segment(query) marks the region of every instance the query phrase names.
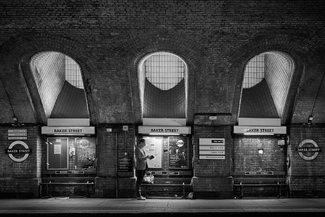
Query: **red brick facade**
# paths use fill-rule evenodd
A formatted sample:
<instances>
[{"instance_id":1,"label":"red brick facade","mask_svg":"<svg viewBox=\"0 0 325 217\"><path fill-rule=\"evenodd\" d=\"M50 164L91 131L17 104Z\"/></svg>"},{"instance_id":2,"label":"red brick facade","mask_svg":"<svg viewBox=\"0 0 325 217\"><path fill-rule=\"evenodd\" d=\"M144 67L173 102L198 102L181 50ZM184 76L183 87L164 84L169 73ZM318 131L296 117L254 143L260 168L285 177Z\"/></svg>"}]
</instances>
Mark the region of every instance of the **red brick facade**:
<instances>
[{"instance_id":1,"label":"red brick facade","mask_svg":"<svg viewBox=\"0 0 325 217\"><path fill-rule=\"evenodd\" d=\"M322 167L325 161L324 151L320 151L316 159L309 161L300 158L297 148L304 139L312 139L324 150L325 112L324 87L325 55L324 14L325 5L323 0L308 1L226 0L219 1L209 0L176 0L66 1L51 1L31 0L27 1L5 1L0 4L0 139L0 197L38 197L40 193L39 186L47 163L46 136L41 134L41 127L47 125L47 116L30 70L30 60L35 54L46 51L59 52L69 56L79 64L82 73L89 112L90 125L96 127L96 139L98 164L96 170L95 186L91 189L93 197L134 197L134 172L117 172L118 158L133 156L133 147L138 136L138 126L142 125L141 107L137 73L139 61L150 53L162 51L176 54L186 62L188 69L188 108L186 124L191 128L191 167L194 198L233 198L231 174L236 171L284 171L289 186L288 194L292 197L325 197L325 171ZM245 66L252 57L267 51L284 52L294 60L295 69L280 124L287 127L290 143L283 148L278 146L279 136L248 137L233 134L233 126L238 125L238 119L242 83ZM8 129L28 129L28 139L23 141L33 150L24 162L18 163L12 161L5 152L13 140L8 140ZM225 160L199 160L199 138L225 138ZM25 126L11 127L13 115ZM304 125L313 111L314 125L308 126ZM259 146L264 149L263 157L256 152ZM118 132L107 132L107 126L112 126ZM210 115L217 116L216 120L209 119ZM128 131L122 131L123 126L128 126Z\"/></svg>"}]
</instances>

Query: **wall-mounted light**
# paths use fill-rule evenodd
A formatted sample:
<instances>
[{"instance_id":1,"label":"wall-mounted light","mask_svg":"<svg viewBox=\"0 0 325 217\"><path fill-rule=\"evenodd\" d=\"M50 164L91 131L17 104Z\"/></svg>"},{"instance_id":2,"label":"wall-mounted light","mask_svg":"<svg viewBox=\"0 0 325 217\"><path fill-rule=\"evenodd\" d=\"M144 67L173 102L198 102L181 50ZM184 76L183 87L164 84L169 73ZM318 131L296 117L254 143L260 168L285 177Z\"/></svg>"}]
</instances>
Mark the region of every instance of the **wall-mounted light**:
<instances>
[{"instance_id":1,"label":"wall-mounted light","mask_svg":"<svg viewBox=\"0 0 325 217\"><path fill-rule=\"evenodd\" d=\"M310 115L308 118L308 125L311 125L312 123L313 117L314 119L313 115Z\"/></svg>"},{"instance_id":2,"label":"wall-mounted light","mask_svg":"<svg viewBox=\"0 0 325 217\"><path fill-rule=\"evenodd\" d=\"M12 119L14 123L14 124L18 124L18 118L15 116L14 115Z\"/></svg>"},{"instance_id":3,"label":"wall-mounted light","mask_svg":"<svg viewBox=\"0 0 325 217\"><path fill-rule=\"evenodd\" d=\"M262 149L258 149L258 154L264 154L264 150Z\"/></svg>"},{"instance_id":4,"label":"wall-mounted light","mask_svg":"<svg viewBox=\"0 0 325 217\"><path fill-rule=\"evenodd\" d=\"M53 145L53 143L51 142L44 142L48 145Z\"/></svg>"},{"instance_id":5,"label":"wall-mounted light","mask_svg":"<svg viewBox=\"0 0 325 217\"><path fill-rule=\"evenodd\" d=\"M20 124L17 117L14 115L12 118L13 123L11 125L14 127L18 127L26 125L24 124Z\"/></svg>"}]
</instances>

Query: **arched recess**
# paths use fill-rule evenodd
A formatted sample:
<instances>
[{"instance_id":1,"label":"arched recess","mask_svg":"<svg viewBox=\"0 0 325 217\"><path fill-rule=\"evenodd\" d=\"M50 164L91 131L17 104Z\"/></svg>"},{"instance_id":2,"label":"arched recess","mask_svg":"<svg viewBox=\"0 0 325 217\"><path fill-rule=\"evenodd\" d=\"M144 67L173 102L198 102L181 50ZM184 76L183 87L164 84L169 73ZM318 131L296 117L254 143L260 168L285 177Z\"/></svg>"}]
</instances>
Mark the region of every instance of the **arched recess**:
<instances>
[{"instance_id":1,"label":"arched recess","mask_svg":"<svg viewBox=\"0 0 325 217\"><path fill-rule=\"evenodd\" d=\"M80 66L71 58L59 52L41 52L36 54L31 58L30 65L31 71L33 76L41 99L45 114L47 118L89 118L89 114L84 89Z\"/></svg>"},{"instance_id":2,"label":"arched recess","mask_svg":"<svg viewBox=\"0 0 325 217\"><path fill-rule=\"evenodd\" d=\"M188 39L188 36L167 32L169 33L143 35L143 36L135 39L130 36L132 38L126 46L127 49L122 50L121 56L125 58L124 62L129 63L126 65L130 78L132 99L133 105L134 123L139 124L143 124L142 119L142 108L141 104L138 71L140 62L149 54L157 52L169 52L182 58L187 65L188 73L188 91L187 114L186 113L187 121L187 125L194 123L195 105L195 94L196 90L195 81L196 73L203 71L202 67L204 66L203 62L206 56L206 49L202 48L199 42ZM136 52L137 56L133 56Z\"/></svg>"},{"instance_id":3,"label":"arched recess","mask_svg":"<svg viewBox=\"0 0 325 217\"><path fill-rule=\"evenodd\" d=\"M84 84L84 88L88 104L90 120L92 124L97 124L97 109L96 102L92 88L94 81L91 76L92 72L99 71L93 61L94 57L90 54L94 53L88 48L74 40L55 35L49 35L45 33L40 33L36 34L29 34L21 35L11 39L2 45L0 52L0 69L2 78L13 78L11 79L5 79L4 86L8 92L11 101L13 105L13 109L20 122L29 123L46 124L47 120L39 94L30 67L30 60L35 54L47 51L60 52L70 57L78 63L82 72Z\"/></svg>"},{"instance_id":4,"label":"arched recess","mask_svg":"<svg viewBox=\"0 0 325 217\"><path fill-rule=\"evenodd\" d=\"M161 120L172 119L173 121L178 120L177 122L182 125L186 125L188 97L188 70L187 65L183 59L176 55L168 52L155 52L144 57L140 62L138 68L139 88L141 103L141 108L143 121L150 120L152 124L157 124L161 123Z\"/></svg>"},{"instance_id":5,"label":"arched recess","mask_svg":"<svg viewBox=\"0 0 325 217\"><path fill-rule=\"evenodd\" d=\"M252 42L240 47L232 52L231 57L233 64L230 69L236 76L236 83L234 92L231 123L234 125L238 123L238 118L241 95L242 87L244 76L245 68L248 62L254 57L260 54L271 52L276 52L280 54L284 54L289 57L294 65L294 69L285 104L281 104L284 106L282 110L281 123L287 125L291 123L295 103L298 96L298 88L301 83L301 79L303 75L306 63L311 58L305 59L306 53L312 52L312 49L306 52L305 47L300 46L301 42L304 38L297 36L290 36L283 34L277 35L270 35L257 38Z\"/></svg>"},{"instance_id":6,"label":"arched recess","mask_svg":"<svg viewBox=\"0 0 325 217\"><path fill-rule=\"evenodd\" d=\"M246 65L244 75L242 86L238 118L282 118L287 99L288 94L291 83L294 70L294 63L291 57L283 52L275 51L269 51L257 55L250 59Z\"/></svg>"}]
</instances>

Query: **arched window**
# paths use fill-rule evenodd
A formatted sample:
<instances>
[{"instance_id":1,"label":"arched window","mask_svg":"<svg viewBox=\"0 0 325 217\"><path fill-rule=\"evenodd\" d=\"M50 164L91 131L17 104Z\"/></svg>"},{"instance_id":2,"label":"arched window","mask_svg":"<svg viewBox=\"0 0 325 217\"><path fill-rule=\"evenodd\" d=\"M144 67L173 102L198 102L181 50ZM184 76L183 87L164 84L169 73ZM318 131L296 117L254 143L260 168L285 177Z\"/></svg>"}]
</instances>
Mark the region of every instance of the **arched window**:
<instances>
[{"instance_id":1,"label":"arched window","mask_svg":"<svg viewBox=\"0 0 325 217\"><path fill-rule=\"evenodd\" d=\"M48 118L88 118L89 116L83 84L80 67L73 59L59 52L42 52L32 56L30 63L31 70L44 108L45 113Z\"/></svg>"},{"instance_id":2,"label":"arched window","mask_svg":"<svg viewBox=\"0 0 325 217\"><path fill-rule=\"evenodd\" d=\"M239 117L246 118L281 118L283 114L286 101L292 77L294 69L293 61L287 54L276 51L262 53L252 58L246 65L242 87L242 93L241 97Z\"/></svg>"},{"instance_id":3,"label":"arched window","mask_svg":"<svg viewBox=\"0 0 325 217\"><path fill-rule=\"evenodd\" d=\"M149 118L154 119L182 119L186 120L187 108L187 67L184 61L176 55L166 52L158 52L149 55L142 59L139 65L139 78L140 94L142 109L142 113L143 119Z\"/></svg>"}]
</instances>

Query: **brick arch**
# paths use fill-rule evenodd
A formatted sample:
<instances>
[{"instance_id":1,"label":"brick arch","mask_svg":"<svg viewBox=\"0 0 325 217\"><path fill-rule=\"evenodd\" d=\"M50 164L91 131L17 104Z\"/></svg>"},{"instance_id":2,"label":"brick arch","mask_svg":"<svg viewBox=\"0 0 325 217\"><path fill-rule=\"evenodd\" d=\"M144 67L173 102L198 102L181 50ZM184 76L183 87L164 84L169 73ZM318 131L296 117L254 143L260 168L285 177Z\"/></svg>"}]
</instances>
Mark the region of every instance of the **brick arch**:
<instances>
[{"instance_id":1,"label":"brick arch","mask_svg":"<svg viewBox=\"0 0 325 217\"><path fill-rule=\"evenodd\" d=\"M125 57L126 69L129 72L133 104L133 111L135 122L141 124L142 119L141 112L140 96L138 84L138 79L137 75L138 71L138 66L141 60L150 53L162 52L166 52L174 54L178 56L184 60L188 67L188 90L189 88L188 102L187 121L191 124L194 120L194 107L195 87L194 83L197 72L202 71L203 61L206 54L201 43L183 35L178 35L164 32L160 34L151 34L141 37L141 39L137 38L133 38L127 46L122 50L123 54L121 56Z\"/></svg>"},{"instance_id":2,"label":"brick arch","mask_svg":"<svg viewBox=\"0 0 325 217\"><path fill-rule=\"evenodd\" d=\"M295 68L287 98L288 99L281 120L282 124L288 124L291 122L296 96L304 68L307 64L311 64L310 57L315 56L314 61L316 62L322 58L316 57L315 55L313 46L301 46L309 43L305 37L281 34L277 35L259 36L250 42L235 50L233 52L230 56L232 64L230 70L236 73L236 82L233 101L232 120L232 124L236 124L239 106L239 102L242 82L244 74L245 67L249 60L255 56L262 53L276 51L281 52L289 56L293 61L295 65Z\"/></svg>"},{"instance_id":3,"label":"brick arch","mask_svg":"<svg viewBox=\"0 0 325 217\"><path fill-rule=\"evenodd\" d=\"M13 109L15 114L21 122L30 123L46 123L46 118L38 92L34 80L30 71L29 63L32 56L40 52L49 51L59 52L69 56L77 62L81 68L83 76L86 96L88 101L90 117L92 123L97 123L95 102L91 96L91 88L90 83L93 82L90 75L92 71L97 71L96 67L91 56L92 52L83 45L70 39L59 36L39 33L37 34L21 35L11 39L2 45L0 52L0 59L1 74L2 78L14 78L12 79L7 79L4 85L11 99L10 99L13 105Z\"/></svg>"}]
</instances>

